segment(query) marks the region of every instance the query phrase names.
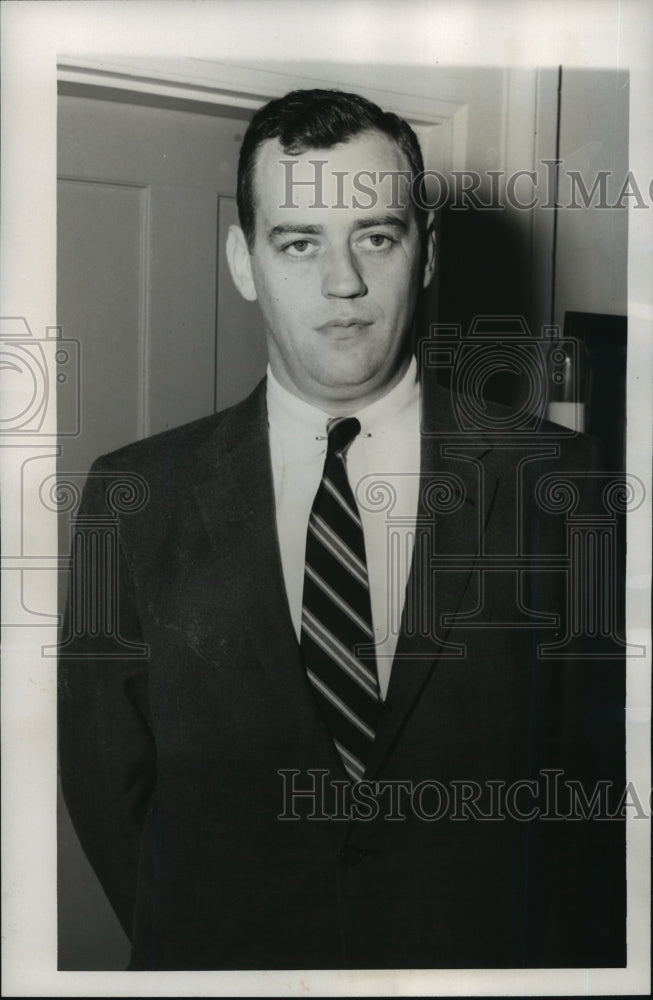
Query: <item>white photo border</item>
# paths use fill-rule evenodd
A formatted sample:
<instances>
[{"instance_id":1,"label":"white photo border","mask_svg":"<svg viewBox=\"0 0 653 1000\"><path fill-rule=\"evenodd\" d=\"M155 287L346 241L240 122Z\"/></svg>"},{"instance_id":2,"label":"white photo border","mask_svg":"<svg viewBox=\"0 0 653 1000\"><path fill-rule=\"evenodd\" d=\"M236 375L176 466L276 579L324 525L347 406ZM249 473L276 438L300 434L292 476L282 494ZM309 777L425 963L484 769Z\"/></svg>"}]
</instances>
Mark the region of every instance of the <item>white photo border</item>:
<instances>
[{"instance_id":1,"label":"white photo border","mask_svg":"<svg viewBox=\"0 0 653 1000\"><path fill-rule=\"evenodd\" d=\"M651 96L653 92L653 9L647 0L530 0L445 0L439 3L354 0L319 0L308 5L297 0L165 0L3 0L2 9L2 185L1 316L24 316L38 336L56 323L56 64L62 56L94 59L118 56L266 60L312 59L463 65L557 66L625 68L630 71L630 169L636 177L651 178ZM629 961L627 969L341 971L142 973L57 971L56 918L56 765L55 660L40 657L43 642L57 642L54 627L5 630L2 697L3 933L3 996L103 996L380 995L647 995L650 987L649 917L650 911L649 822L628 823ZM650 502L630 517L628 529L628 641L646 645L649 658L628 664L628 774L638 787L650 788L650 555L651 351L653 320L653 212L629 211L628 291L628 468L645 482ZM36 442L0 447L4 486L3 508L5 567L2 620L11 601L13 540L20 527L19 464L37 452L56 466L56 426L54 413L50 413ZM42 606L56 611L56 575L44 568L41 577ZM38 528L41 537L56 539L56 514ZM31 513L44 517L36 498Z\"/></svg>"}]
</instances>

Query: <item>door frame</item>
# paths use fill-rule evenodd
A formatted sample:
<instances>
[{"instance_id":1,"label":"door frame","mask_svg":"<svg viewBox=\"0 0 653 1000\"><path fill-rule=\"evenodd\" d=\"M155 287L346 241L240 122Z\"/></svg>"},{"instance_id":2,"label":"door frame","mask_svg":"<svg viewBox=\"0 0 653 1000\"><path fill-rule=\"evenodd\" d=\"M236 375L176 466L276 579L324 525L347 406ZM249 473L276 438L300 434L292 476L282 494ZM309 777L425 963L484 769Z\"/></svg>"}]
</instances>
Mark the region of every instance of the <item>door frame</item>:
<instances>
[{"instance_id":1,"label":"door frame","mask_svg":"<svg viewBox=\"0 0 653 1000\"><path fill-rule=\"evenodd\" d=\"M281 72L188 58L171 59L119 58L104 60L63 56L56 65L60 93L100 97L112 100L153 102L161 106L195 105L197 110L220 114L253 112L270 100L295 89L309 89L334 86L333 82L304 74ZM468 104L383 89L343 81L337 86L352 89L408 121L418 135L427 169L464 169L467 147ZM447 155L442 160L443 132Z\"/></svg>"}]
</instances>

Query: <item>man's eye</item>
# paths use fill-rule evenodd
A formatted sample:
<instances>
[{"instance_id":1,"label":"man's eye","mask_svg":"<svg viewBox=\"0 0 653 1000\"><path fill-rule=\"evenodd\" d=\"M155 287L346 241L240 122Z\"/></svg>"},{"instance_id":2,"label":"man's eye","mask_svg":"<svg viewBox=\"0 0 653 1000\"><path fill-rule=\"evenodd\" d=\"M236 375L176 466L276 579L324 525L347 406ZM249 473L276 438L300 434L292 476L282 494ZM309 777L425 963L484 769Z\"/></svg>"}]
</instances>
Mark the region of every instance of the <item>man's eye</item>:
<instances>
[{"instance_id":1,"label":"man's eye","mask_svg":"<svg viewBox=\"0 0 653 1000\"><path fill-rule=\"evenodd\" d=\"M385 234L377 233L373 233L365 236L360 242L366 249L379 250L384 250L389 248L395 241L393 238Z\"/></svg>"},{"instance_id":2,"label":"man's eye","mask_svg":"<svg viewBox=\"0 0 653 1000\"><path fill-rule=\"evenodd\" d=\"M283 250L287 255L296 257L309 255L314 246L312 243L307 240L296 240L283 246Z\"/></svg>"}]
</instances>

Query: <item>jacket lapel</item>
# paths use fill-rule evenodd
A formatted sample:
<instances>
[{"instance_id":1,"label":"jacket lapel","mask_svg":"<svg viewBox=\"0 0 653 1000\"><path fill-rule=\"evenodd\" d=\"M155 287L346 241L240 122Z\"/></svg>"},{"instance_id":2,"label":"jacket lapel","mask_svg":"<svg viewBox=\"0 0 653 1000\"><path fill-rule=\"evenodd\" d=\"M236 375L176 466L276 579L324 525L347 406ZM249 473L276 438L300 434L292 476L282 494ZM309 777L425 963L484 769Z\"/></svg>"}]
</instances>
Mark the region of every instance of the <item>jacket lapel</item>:
<instances>
[{"instance_id":1,"label":"jacket lapel","mask_svg":"<svg viewBox=\"0 0 653 1000\"><path fill-rule=\"evenodd\" d=\"M459 658L463 648L450 639L451 617L457 610L469 585L477 555L482 549L482 539L495 483L485 481L479 460L491 448L486 440L476 438L474 443L462 439L453 413L450 394L429 377L422 384L422 432L420 490L413 555L402 620L386 703L366 772L367 779L377 776L442 656Z\"/></svg>"},{"instance_id":2,"label":"jacket lapel","mask_svg":"<svg viewBox=\"0 0 653 1000\"><path fill-rule=\"evenodd\" d=\"M209 440L199 451L204 472L192 486L212 548L218 561L220 578L223 582L223 600L235 599L234 594L241 595L237 612L254 646L265 676L279 703L278 711L290 720L302 750L302 760L309 759L312 767L340 767L340 759L321 719L305 674L286 596L276 525L274 491L268 439L265 384L263 380L248 399L226 414Z\"/></svg>"}]
</instances>

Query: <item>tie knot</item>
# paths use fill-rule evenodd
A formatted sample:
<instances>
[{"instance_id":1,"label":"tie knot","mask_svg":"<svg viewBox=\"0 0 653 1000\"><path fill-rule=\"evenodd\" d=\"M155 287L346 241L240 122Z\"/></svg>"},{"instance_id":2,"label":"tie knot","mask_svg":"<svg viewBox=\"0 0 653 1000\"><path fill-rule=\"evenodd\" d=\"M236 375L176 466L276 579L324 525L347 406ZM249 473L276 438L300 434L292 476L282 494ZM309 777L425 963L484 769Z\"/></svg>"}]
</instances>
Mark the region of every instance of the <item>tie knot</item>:
<instances>
[{"instance_id":1,"label":"tie knot","mask_svg":"<svg viewBox=\"0 0 653 1000\"><path fill-rule=\"evenodd\" d=\"M330 418L327 422L328 445L327 454L339 454L345 451L356 436L360 433L361 427L359 420L354 417L337 417Z\"/></svg>"}]
</instances>

